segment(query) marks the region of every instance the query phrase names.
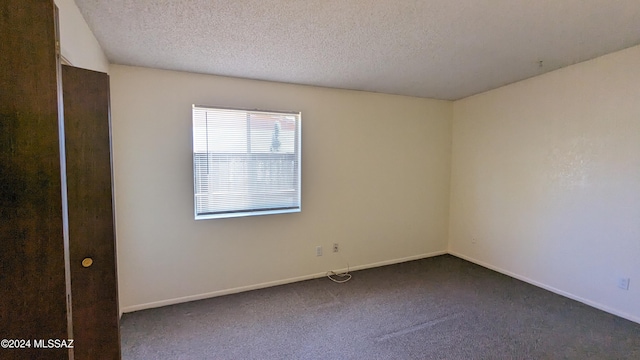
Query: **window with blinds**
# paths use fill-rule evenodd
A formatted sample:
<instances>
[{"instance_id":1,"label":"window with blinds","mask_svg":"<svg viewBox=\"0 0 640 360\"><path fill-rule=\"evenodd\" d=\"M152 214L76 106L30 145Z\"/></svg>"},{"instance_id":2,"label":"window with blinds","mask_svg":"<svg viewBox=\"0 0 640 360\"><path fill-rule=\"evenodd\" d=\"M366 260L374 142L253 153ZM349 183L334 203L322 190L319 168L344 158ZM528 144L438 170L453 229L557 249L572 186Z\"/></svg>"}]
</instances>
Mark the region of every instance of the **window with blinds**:
<instances>
[{"instance_id":1,"label":"window with blinds","mask_svg":"<svg viewBox=\"0 0 640 360\"><path fill-rule=\"evenodd\" d=\"M296 212L301 211L301 155L300 151L301 135L301 113L243 110L207 107L194 105L192 110L193 130L194 193L195 219L206 219Z\"/></svg>"}]
</instances>

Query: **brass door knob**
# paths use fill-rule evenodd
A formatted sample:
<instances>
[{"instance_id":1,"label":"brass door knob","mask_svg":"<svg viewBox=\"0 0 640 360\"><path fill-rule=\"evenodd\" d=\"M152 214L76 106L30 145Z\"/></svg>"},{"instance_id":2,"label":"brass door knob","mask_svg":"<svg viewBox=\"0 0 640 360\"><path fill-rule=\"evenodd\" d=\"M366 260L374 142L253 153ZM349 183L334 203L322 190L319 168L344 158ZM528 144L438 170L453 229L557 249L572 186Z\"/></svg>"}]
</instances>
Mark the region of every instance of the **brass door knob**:
<instances>
[{"instance_id":1,"label":"brass door knob","mask_svg":"<svg viewBox=\"0 0 640 360\"><path fill-rule=\"evenodd\" d=\"M93 259L88 257L82 260L82 266L86 268L90 267L93 263Z\"/></svg>"}]
</instances>

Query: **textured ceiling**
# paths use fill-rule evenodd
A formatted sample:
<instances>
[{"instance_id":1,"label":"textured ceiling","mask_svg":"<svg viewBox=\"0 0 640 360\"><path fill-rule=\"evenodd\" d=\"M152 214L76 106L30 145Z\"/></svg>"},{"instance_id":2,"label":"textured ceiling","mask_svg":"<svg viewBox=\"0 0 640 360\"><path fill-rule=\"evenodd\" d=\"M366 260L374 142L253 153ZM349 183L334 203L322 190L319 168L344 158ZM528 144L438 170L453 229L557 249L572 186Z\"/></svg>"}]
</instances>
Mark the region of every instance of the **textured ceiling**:
<instances>
[{"instance_id":1,"label":"textured ceiling","mask_svg":"<svg viewBox=\"0 0 640 360\"><path fill-rule=\"evenodd\" d=\"M112 63L293 83L453 100L458 99L621 49L640 44L640 0L303 0L74 0Z\"/></svg>"}]
</instances>

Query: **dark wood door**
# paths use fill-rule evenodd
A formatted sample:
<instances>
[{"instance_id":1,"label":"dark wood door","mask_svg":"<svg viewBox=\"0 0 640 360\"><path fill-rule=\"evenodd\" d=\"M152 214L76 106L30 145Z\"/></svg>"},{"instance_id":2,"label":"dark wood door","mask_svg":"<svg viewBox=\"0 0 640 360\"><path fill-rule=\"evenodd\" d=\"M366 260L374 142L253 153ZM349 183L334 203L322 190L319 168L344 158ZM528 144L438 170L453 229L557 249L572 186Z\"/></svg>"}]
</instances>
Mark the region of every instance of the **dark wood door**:
<instances>
[{"instance_id":1,"label":"dark wood door","mask_svg":"<svg viewBox=\"0 0 640 360\"><path fill-rule=\"evenodd\" d=\"M33 340L50 339L67 339L67 313L63 218L62 191L64 184L61 171L57 83L56 32L53 1L33 0L2 0L0 4L0 260L0 339L19 339L30 340L29 348L17 349L0 348L0 359L68 359L68 349L36 349Z\"/></svg>"},{"instance_id":2,"label":"dark wood door","mask_svg":"<svg viewBox=\"0 0 640 360\"><path fill-rule=\"evenodd\" d=\"M74 349L75 360L94 359L120 359L119 319L114 228L114 216L112 202L112 184L109 97L109 78L107 74L63 65L62 75L65 127L66 157L66 169L68 190L69 242Z\"/></svg>"}]
</instances>

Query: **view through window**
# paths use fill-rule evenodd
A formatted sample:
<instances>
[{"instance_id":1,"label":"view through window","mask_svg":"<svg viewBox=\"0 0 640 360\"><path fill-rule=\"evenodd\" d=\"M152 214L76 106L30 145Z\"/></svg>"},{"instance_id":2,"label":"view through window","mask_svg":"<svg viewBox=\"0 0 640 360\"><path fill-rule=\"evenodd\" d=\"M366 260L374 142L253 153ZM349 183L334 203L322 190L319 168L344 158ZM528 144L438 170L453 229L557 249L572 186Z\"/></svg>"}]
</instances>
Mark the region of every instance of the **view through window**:
<instances>
[{"instance_id":1,"label":"view through window","mask_svg":"<svg viewBox=\"0 0 640 360\"><path fill-rule=\"evenodd\" d=\"M203 219L296 212L300 211L301 160L300 151L301 113L244 110L207 107L194 105L192 110L193 128L194 194L195 219Z\"/></svg>"}]
</instances>

